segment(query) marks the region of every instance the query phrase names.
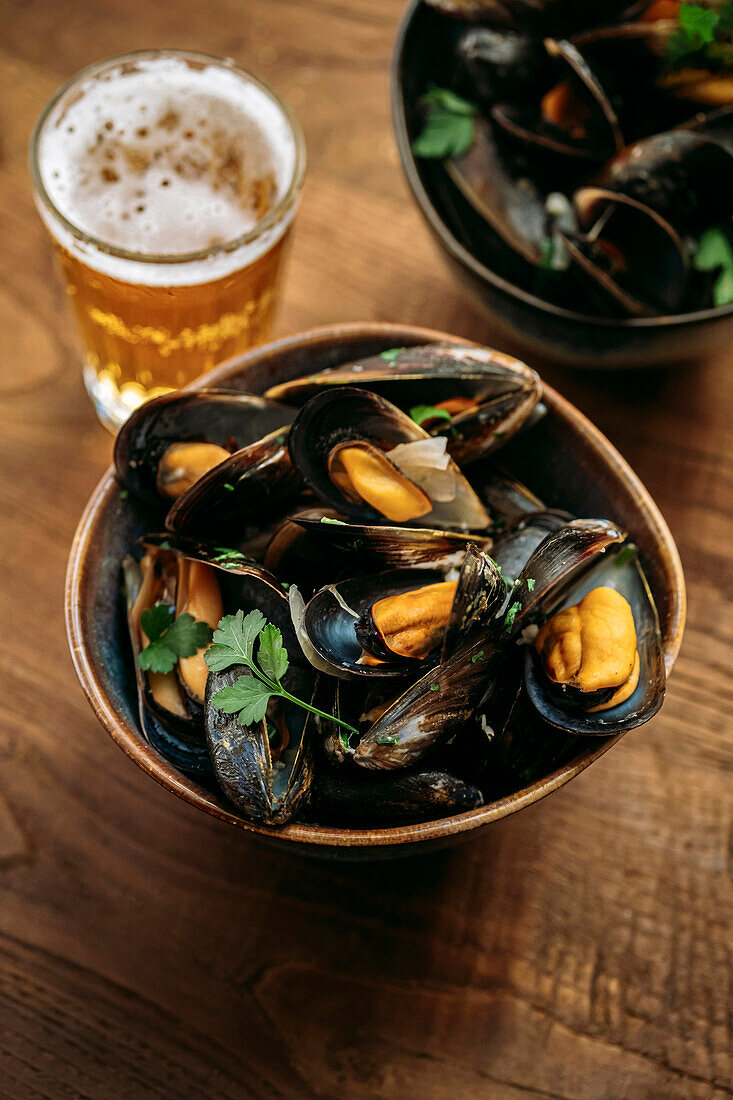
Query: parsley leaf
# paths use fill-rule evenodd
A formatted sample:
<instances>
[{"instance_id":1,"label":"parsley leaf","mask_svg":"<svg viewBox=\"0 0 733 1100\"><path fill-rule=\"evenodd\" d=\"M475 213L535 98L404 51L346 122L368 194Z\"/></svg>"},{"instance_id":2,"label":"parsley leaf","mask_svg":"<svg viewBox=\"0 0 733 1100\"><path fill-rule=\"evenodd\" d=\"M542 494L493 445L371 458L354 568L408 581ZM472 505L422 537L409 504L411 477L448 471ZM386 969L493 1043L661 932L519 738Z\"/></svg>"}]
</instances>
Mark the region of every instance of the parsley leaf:
<instances>
[{"instance_id":1,"label":"parsley leaf","mask_svg":"<svg viewBox=\"0 0 733 1100\"><path fill-rule=\"evenodd\" d=\"M436 682L430 682L429 688L431 692L440 692L440 684Z\"/></svg>"},{"instance_id":2,"label":"parsley leaf","mask_svg":"<svg viewBox=\"0 0 733 1100\"><path fill-rule=\"evenodd\" d=\"M334 518L327 517L323 516L325 517L321 517L320 522L322 524L348 526L344 521Z\"/></svg>"},{"instance_id":3,"label":"parsley leaf","mask_svg":"<svg viewBox=\"0 0 733 1100\"><path fill-rule=\"evenodd\" d=\"M443 419L449 421L451 420L451 415L447 410L428 405L418 405L411 408L409 412L410 417L416 424L421 425L424 421L434 419Z\"/></svg>"},{"instance_id":4,"label":"parsley leaf","mask_svg":"<svg viewBox=\"0 0 733 1100\"><path fill-rule=\"evenodd\" d=\"M423 158L442 158L448 156L460 157L471 147L474 136L474 116L477 111L476 106L447 89L439 88L434 86L420 99L420 103L427 109L422 131L412 145L412 150L415 156Z\"/></svg>"},{"instance_id":5,"label":"parsley leaf","mask_svg":"<svg viewBox=\"0 0 733 1100\"><path fill-rule=\"evenodd\" d=\"M521 607L521 601L515 601L509 608L506 613L504 623L504 632L510 632L517 614Z\"/></svg>"},{"instance_id":6,"label":"parsley leaf","mask_svg":"<svg viewBox=\"0 0 733 1100\"><path fill-rule=\"evenodd\" d=\"M175 613L173 606L162 604L157 604L141 612L141 626L150 643L156 642L169 627L173 621Z\"/></svg>"},{"instance_id":7,"label":"parsley leaf","mask_svg":"<svg viewBox=\"0 0 733 1100\"><path fill-rule=\"evenodd\" d=\"M185 613L174 619L174 608L159 603L141 613L141 628L150 643L139 653L137 660L138 666L146 671L167 673L173 670L179 658L191 657L200 649L211 641L212 631L208 624L202 621L195 621L192 615Z\"/></svg>"},{"instance_id":8,"label":"parsley leaf","mask_svg":"<svg viewBox=\"0 0 733 1100\"><path fill-rule=\"evenodd\" d=\"M283 645L281 632L274 624L267 624L260 633L259 638L258 661L262 670L269 679L279 682L287 671L289 663L287 652Z\"/></svg>"},{"instance_id":9,"label":"parsley leaf","mask_svg":"<svg viewBox=\"0 0 733 1100\"><path fill-rule=\"evenodd\" d=\"M692 3L683 3L680 8L679 15L679 26L690 37L697 40L699 44L707 44L714 41L716 28L719 22L720 16L714 11Z\"/></svg>"},{"instance_id":10,"label":"parsley leaf","mask_svg":"<svg viewBox=\"0 0 733 1100\"><path fill-rule=\"evenodd\" d=\"M238 714L239 721L244 726L249 726L264 719L269 701L273 694L263 682L259 681L253 674L245 674L238 677L234 683L219 690L213 697L217 709L227 714Z\"/></svg>"},{"instance_id":11,"label":"parsley leaf","mask_svg":"<svg viewBox=\"0 0 733 1100\"><path fill-rule=\"evenodd\" d=\"M700 238L693 260L695 268L700 271L714 271L719 268L719 273L713 287L713 298L715 306L721 306L733 302L733 248L726 234L719 228L710 228L704 232Z\"/></svg>"},{"instance_id":12,"label":"parsley leaf","mask_svg":"<svg viewBox=\"0 0 733 1100\"><path fill-rule=\"evenodd\" d=\"M484 650L482 649L471 657L471 662L475 665L479 660L484 661Z\"/></svg>"}]
</instances>

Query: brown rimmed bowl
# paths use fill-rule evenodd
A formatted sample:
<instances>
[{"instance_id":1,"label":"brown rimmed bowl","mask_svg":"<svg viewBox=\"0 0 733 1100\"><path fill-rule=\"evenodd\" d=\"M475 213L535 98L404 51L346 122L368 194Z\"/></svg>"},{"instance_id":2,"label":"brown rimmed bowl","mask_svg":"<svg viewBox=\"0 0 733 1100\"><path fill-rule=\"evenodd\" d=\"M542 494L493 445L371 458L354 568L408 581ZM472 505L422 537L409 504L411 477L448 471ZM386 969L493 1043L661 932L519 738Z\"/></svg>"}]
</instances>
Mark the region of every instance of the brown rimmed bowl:
<instances>
[{"instance_id":1,"label":"brown rimmed bowl","mask_svg":"<svg viewBox=\"0 0 733 1100\"><path fill-rule=\"evenodd\" d=\"M296 823L280 828L257 826L242 818L230 804L175 768L144 739L139 726L135 686L120 589L120 562L147 525L133 501L120 498L120 488L110 467L91 496L74 537L66 580L66 621L71 654L79 680L101 724L123 751L156 781L193 806L290 851L330 858L363 859L391 857L445 846L535 802L564 785L602 755L619 739L595 739L568 763L492 803L455 817L390 828L352 829ZM676 546L660 513L643 485L607 439L576 409L547 385L542 395L549 413L541 422L502 451L502 463L554 506L563 506L579 516L610 518L625 527L638 547L658 607L667 671L671 670L682 639L686 602L684 580ZM278 340L221 365L189 387L226 386L260 393L273 384L391 348L446 340L463 343L444 333L411 326L368 323L332 325Z\"/></svg>"},{"instance_id":2,"label":"brown rimmed bowl","mask_svg":"<svg viewBox=\"0 0 733 1100\"><path fill-rule=\"evenodd\" d=\"M400 161L414 200L455 273L492 317L492 332L503 333L515 348L530 356L537 355L567 365L590 369L613 369L673 365L696 360L727 348L733 338L733 305L669 316L615 320L589 315L550 303L517 285L516 263L510 249L486 226L448 177L440 162L414 158L411 145L422 127L418 100L431 84L450 84L451 76L452 37L462 25L421 0L411 0L404 15L394 47L391 80L392 116ZM480 257L475 250L476 238L482 240Z\"/></svg>"}]
</instances>

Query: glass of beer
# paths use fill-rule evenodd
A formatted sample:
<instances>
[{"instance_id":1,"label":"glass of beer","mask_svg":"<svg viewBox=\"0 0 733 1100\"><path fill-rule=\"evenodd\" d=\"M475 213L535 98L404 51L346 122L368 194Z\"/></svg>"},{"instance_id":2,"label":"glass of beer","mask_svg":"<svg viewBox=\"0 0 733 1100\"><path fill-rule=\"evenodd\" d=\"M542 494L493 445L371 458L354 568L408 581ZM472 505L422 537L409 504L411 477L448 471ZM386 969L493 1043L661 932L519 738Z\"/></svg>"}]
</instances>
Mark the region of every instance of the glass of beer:
<instances>
[{"instance_id":1,"label":"glass of beer","mask_svg":"<svg viewBox=\"0 0 733 1100\"><path fill-rule=\"evenodd\" d=\"M89 66L61 88L42 112L31 139L30 162L37 208L51 235L81 336L85 383L101 421L114 431L144 399L179 387L221 361L269 338L288 236L298 204L306 161L303 134L287 106L268 86L228 61L185 51L161 50L133 53Z\"/></svg>"}]
</instances>

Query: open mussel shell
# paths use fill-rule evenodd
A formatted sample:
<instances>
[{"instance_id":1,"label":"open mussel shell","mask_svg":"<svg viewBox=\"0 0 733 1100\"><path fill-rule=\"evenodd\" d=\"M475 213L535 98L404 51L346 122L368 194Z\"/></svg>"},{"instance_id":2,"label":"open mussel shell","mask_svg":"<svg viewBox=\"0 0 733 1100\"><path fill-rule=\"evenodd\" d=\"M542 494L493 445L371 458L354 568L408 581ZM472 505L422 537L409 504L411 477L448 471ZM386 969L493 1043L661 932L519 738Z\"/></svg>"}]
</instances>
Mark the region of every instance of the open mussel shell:
<instances>
[{"instance_id":1,"label":"open mussel shell","mask_svg":"<svg viewBox=\"0 0 733 1100\"><path fill-rule=\"evenodd\" d=\"M457 815L483 805L483 796L478 788L443 771L434 770L376 777L356 772L324 770L318 772L314 787L310 814L316 821L341 822L353 825L399 824L413 821L428 820Z\"/></svg>"},{"instance_id":2,"label":"open mussel shell","mask_svg":"<svg viewBox=\"0 0 733 1100\"><path fill-rule=\"evenodd\" d=\"M280 516L288 502L296 496L301 487L301 480L291 461L287 442L288 428L283 426L241 449L202 476L174 502L166 518L166 527L174 532L236 546L246 539L254 519L261 524Z\"/></svg>"},{"instance_id":3,"label":"open mussel shell","mask_svg":"<svg viewBox=\"0 0 733 1100\"><path fill-rule=\"evenodd\" d=\"M585 236L573 237L561 234L565 247L585 279L591 278L595 289L594 297L606 299L626 315L639 317L671 314L678 310L687 290L689 267L686 247L673 227L658 212L627 196L597 187L584 187L575 192L574 201L581 225L587 230Z\"/></svg>"},{"instance_id":4,"label":"open mussel shell","mask_svg":"<svg viewBox=\"0 0 733 1100\"><path fill-rule=\"evenodd\" d=\"M218 691L235 683L239 677L251 675L245 667L236 667L220 673L211 672L207 684L205 711L206 735L216 778L225 794L251 821L274 825L287 823L302 809L308 798L313 779L313 715L281 698L271 700L266 718L248 726L241 726L237 715L226 714L216 708L213 698ZM304 670L292 666L285 675L282 686L300 697L310 697L313 680ZM285 745L277 754L273 753L273 742Z\"/></svg>"},{"instance_id":5,"label":"open mussel shell","mask_svg":"<svg viewBox=\"0 0 733 1100\"><path fill-rule=\"evenodd\" d=\"M357 636L356 626L374 603L378 600L444 581L444 574L439 570L415 569L354 578L325 587L310 600L306 608L305 627L311 643L322 659L330 668L356 676L403 677L413 669L417 675L425 666L426 662L384 655L379 664L363 663L364 649ZM426 663L435 663L440 653L434 653Z\"/></svg>"},{"instance_id":6,"label":"open mussel shell","mask_svg":"<svg viewBox=\"0 0 733 1100\"><path fill-rule=\"evenodd\" d=\"M720 142L708 135L691 130L678 129L642 139L616 155L592 181L594 186L622 193L650 208L667 220L679 233L694 232L714 224L730 213L729 197L733 189L733 154Z\"/></svg>"},{"instance_id":7,"label":"open mussel shell","mask_svg":"<svg viewBox=\"0 0 733 1100\"><path fill-rule=\"evenodd\" d=\"M564 591L562 600L552 608L552 613L576 604L590 591L598 587L611 587L625 597L631 607L636 630L640 669L638 685L629 699L614 707L594 712L571 706L569 700L563 699L553 690L533 646L527 646L524 657L526 691L537 713L552 726L572 734L606 736L615 735L634 728L648 721L660 709L665 693L665 668L658 616L648 584L635 553L629 556L630 547L624 547L587 572L579 582Z\"/></svg>"},{"instance_id":8,"label":"open mussel shell","mask_svg":"<svg viewBox=\"0 0 733 1100\"><path fill-rule=\"evenodd\" d=\"M444 441L433 438L397 407L375 393L349 386L341 386L321 392L305 403L291 427L289 438L290 454L294 465L316 495L339 513L364 524L391 522L416 526L468 530L485 530L489 523L489 516L460 469L446 453ZM377 473L365 475L357 491L352 476L336 470L346 452L364 454ZM396 518L390 501L397 486L400 509L408 497L408 507ZM374 505L367 502L364 493L372 497ZM417 453L411 444L422 444ZM385 503L380 511L377 506L384 499Z\"/></svg>"},{"instance_id":9,"label":"open mussel shell","mask_svg":"<svg viewBox=\"0 0 733 1100\"><path fill-rule=\"evenodd\" d=\"M238 549L170 532L148 533L139 542L145 547L157 547L212 566L227 573L258 577L263 575L263 566L256 560ZM277 583L277 578L271 574L269 578L273 583Z\"/></svg>"},{"instance_id":10,"label":"open mussel shell","mask_svg":"<svg viewBox=\"0 0 733 1100\"><path fill-rule=\"evenodd\" d=\"M533 553L548 534L567 525L573 518L570 514L559 510L542 510L530 514L515 523L512 529L494 544L491 551L492 558L500 568L504 576L512 583L516 581Z\"/></svg>"},{"instance_id":11,"label":"open mussel shell","mask_svg":"<svg viewBox=\"0 0 733 1100\"><path fill-rule=\"evenodd\" d=\"M543 247L548 235L548 221L544 199L525 171L517 168L488 121L475 117L473 142L467 152L458 157L446 158L444 165L449 177L467 201L509 247L529 264L536 266L542 260Z\"/></svg>"},{"instance_id":12,"label":"open mussel shell","mask_svg":"<svg viewBox=\"0 0 733 1100\"><path fill-rule=\"evenodd\" d=\"M311 599L305 612L305 628L311 643L321 658L334 669L357 676L372 677L413 677L445 658L468 633L484 628L503 602L504 586L497 579L496 569L491 559L471 543L467 548L453 591L445 584L445 574L439 569L411 569L353 578L324 588ZM443 609L448 621L440 614L436 621L428 618L425 625L427 643L433 638L433 648L422 658L402 656L390 648L375 617L374 607L379 601L417 591L435 585L444 586L438 591L450 601ZM432 608L429 602L424 611L428 616Z\"/></svg>"},{"instance_id":13,"label":"open mussel shell","mask_svg":"<svg viewBox=\"0 0 733 1100\"><path fill-rule=\"evenodd\" d=\"M133 657L141 726L143 734L159 753L187 773L202 778L211 777L212 769L205 742L201 710L192 704L182 689L175 670L169 673L148 673L139 667L137 660L142 648L140 625L140 613L146 607L152 606L158 596L152 571L147 563L145 574L140 563L130 555L123 560L123 578L127 609L127 619Z\"/></svg>"},{"instance_id":14,"label":"open mussel shell","mask_svg":"<svg viewBox=\"0 0 733 1100\"><path fill-rule=\"evenodd\" d=\"M540 382L536 373L514 357L489 348L426 345L391 350L388 360L379 355L281 384L268 391L268 397L298 405L327 388L344 385L360 387L384 397L405 412L438 406L442 414L422 424L431 435L445 435L448 440L447 450L459 465L473 461L501 445L524 425L537 404L540 394Z\"/></svg>"},{"instance_id":15,"label":"open mussel shell","mask_svg":"<svg viewBox=\"0 0 733 1100\"><path fill-rule=\"evenodd\" d=\"M349 555L355 555L357 563L366 570L371 567L382 571L427 566L444 570L461 564L470 543L488 551L493 543L489 536L461 534L457 532L433 530L428 528L372 525L359 524L338 519L331 510L305 510L291 515L290 522L301 527L313 537L335 549Z\"/></svg>"},{"instance_id":16,"label":"open mussel shell","mask_svg":"<svg viewBox=\"0 0 733 1100\"><path fill-rule=\"evenodd\" d=\"M494 104L490 112L494 122L511 137L545 152L582 160L606 160L625 146L616 112L605 90L577 47L567 40L545 39L547 54L558 62L555 87L568 86L571 90L568 94L582 101L586 109L587 122L565 126L561 117L555 122L543 117L543 110L539 103L532 105L514 102Z\"/></svg>"},{"instance_id":17,"label":"open mussel shell","mask_svg":"<svg viewBox=\"0 0 733 1100\"><path fill-rule=\"evenodd\" d=\"M114 462L118 476L128 490L145 499L170 501L177 495L179 486L190 483L199 469L203 471L224 460L232 453L291 423L295 412L264 398L244 393L214 390L191 393L170 393L150 400L134 411L119 431L115 441ZM187 461L193 457L193 471L178 468L172 449L183 444L200 444L201 455L185 456Z\"/></svg>"}]
</instances>

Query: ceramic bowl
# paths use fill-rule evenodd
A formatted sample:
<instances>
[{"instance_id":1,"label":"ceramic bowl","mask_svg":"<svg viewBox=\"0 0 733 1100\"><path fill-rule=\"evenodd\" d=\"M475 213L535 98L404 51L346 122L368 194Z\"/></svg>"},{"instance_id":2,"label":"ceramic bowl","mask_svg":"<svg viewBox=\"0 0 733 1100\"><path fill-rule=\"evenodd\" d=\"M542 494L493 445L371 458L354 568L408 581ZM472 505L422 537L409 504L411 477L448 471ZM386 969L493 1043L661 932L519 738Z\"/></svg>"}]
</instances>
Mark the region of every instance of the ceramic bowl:
<instances>
[{"instance_id":1,"label":"ceramic bowl","mask_svg":"<svg viewBox=\"0 0 733 1100\"><path fill-rule=\"evenodd\" d=\"M421 213L443 249L458 278L471 290L492 317L492 332L503 333L519 351L579 367L591 369L670 365L703 357L728 347L733 336L733 305L672 316L622 320L602 319L556 306L520 288L512 280L512 254L502 242L477 221L478 217L448 178L439 162L415 159L410 145L422 128L418 100L430 83L445 84L451 82L451 35L459 24L420 0L413 0L406 10L394 49L392 71L392 102L393 122L401 163L411 191ZM478 233L482 240L481 258L472 250Z\"/></svg>"},{"instance_id":2,"label":"ceramic bowl","mask_svg":"<svg viewBox=\"0 0 733 1100\"><path fill-rule=\"evenodd\" d=\"M589 738L570 761L494 802L458 816L389 828L349 829L296 822L281 828L254 825L243 818L229 802L176 769L144 739L139 724L133 670L120 587L120 562L145 529L145 519L131 499L121 499L119 486L110 467L92 494L79 524L71 550L66 583L67 633L76 672L100 723L125 753L155 780L194 807L291 851L333 858L362 859L390 857L450 844L556 791L609 749L617 739ZM671 669L679 648L685 616L685 587L678 553L666 524L644 486L609 442L582 414L547 385L542 396L548 410L546 418L502 451L502 463L553 506L562 506L580 517L606 517L623 525L637 544L659 611L667 672ZM395 347L457 339L444 333L408 326L373 323L334 325L278 340L218 367L190 387L225 386L260 393L273 384Z\"/></svg>"}]
</instances>

